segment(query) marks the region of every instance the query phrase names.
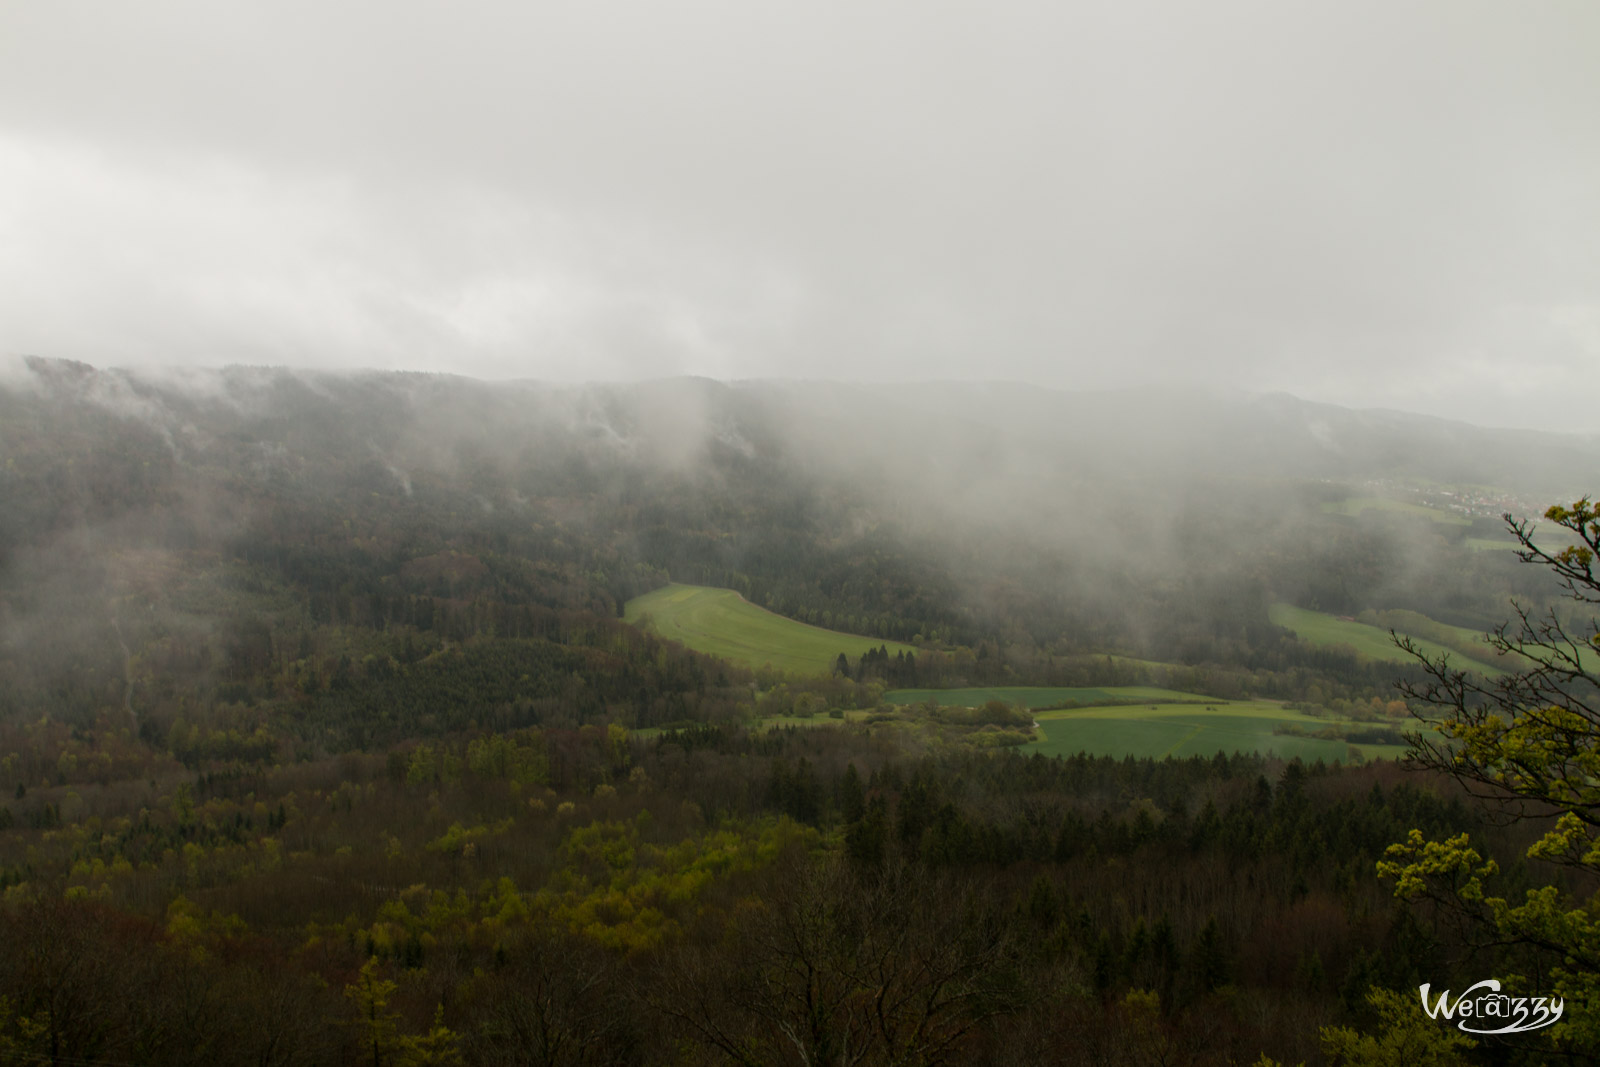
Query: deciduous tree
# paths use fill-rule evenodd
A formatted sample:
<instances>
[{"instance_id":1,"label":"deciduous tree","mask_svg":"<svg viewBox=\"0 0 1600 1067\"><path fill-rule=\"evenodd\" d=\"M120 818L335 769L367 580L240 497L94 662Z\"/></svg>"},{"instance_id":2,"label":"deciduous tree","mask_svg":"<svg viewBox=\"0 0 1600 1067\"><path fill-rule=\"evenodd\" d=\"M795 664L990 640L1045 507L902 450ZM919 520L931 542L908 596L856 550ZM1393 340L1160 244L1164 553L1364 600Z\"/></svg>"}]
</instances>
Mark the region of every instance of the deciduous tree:
<instances>
[{"instance_id":1,"label":"deciduous tree","mask_svg":"<svg viewBox=\"0 0 1600 1067\"><path fill-rule=\"evenodd\" d=\"M1426 727L1411 737L1411 763L1448 774L1505 820L1538 819L1546 832L1527 850L1527 857L1575 870L1578 886L1593 886L1600 873L1600 627L1594 616L1600 605L1600 577L1593 568L1600 551L1600 510L1585 497L1569 507L1552 506L1544 516L1574 538L1571 545L1553 553L1535 544L1532 524L1504 516L1520 545L1520 559L1549 568L1577 608L1567 614L1551 609L1541 614L1514 602L1515 620L1501 626L1487 639L1511 669L1489 678L1451 668L1446 656L1430 657L1408 639L1396 636L1397 644L1421 661L1428 674L1425 684L1399 686ZM1600 893L1581 900L1552 883L1527 890L1521 902L1493 894L1498 864L1480 853L1463 833L1438 842L1414 830L1406 841L1393 845L1379 868L1402 898L1430 898L1470 919L1493 943L1521 950L1545 970L1548 989L1568 1002L1564 1019L1552 1032L1568 1046L1591 1051L1600 1046ZM1501 975L1516 984L1532 985L1532 978Z\"/></svg>"}]
</instances>

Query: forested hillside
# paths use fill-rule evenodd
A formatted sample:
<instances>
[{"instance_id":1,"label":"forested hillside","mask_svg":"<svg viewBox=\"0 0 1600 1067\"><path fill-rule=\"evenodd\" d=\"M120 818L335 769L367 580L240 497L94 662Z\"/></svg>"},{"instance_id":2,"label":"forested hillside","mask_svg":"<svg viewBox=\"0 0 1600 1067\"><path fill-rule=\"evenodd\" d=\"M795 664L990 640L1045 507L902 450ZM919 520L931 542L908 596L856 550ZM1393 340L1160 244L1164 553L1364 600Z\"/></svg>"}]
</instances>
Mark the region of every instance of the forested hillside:
<instances>
[{"instance_id":1,"label":"forested hillside","mask_svg":"<svg viewBox=\"0 0 1600 1067\"><path fill-rule=\"evenodd\" d=\"M150 730L169 727L180 696L196 708L250 700L324 701L451 642L490 637L590 643L625 600L672 580L733 588L760 606L818 626L921 645L950 657L937 683L1052 680L1056 658L1110 652L1219 671L1244 690L1293 697L1318 673L1328 694L1372 696L1393 673L1288 640L1267 616L1275 599L1339 615L1407 609L1441 622L1484 629L1503 616L1507 594L1548 595L1507 553L1477 551L1468 543L1500 529L1486 514L1453 526L1375 509L1342 516L1320 506L1350 491L1325 480L1285 477L1280 454L1218 438L1157 456L1196 432L1193 414L1172 429L1155 422L1136 448L1121 435L1088 448L1081 429L1050 437L1010 393L958 420L926 388L876 400L856 388L825 404L813 388L678 380L637 386L563 388L411 375L319 375L241 368L169 379L38 361L0 397L5 500L0 537L6 629L4 702L17 711L49 695L56 714L85 721L132 692ZM1357 458L1343 460L1348 479L1392 475ZM1492 455L1497 435L1475 442Z\"/></svg>"},{"instance_id":2,"label":"forested hillside","mask_svg":"<svg viewBox=\"0 0 1600 1067\"><path fill-rule=\"evenodd\" d=\"M1527 944L1476 946L1432 912L1395 901L1373 866L1406 833L1483 835L1505 855L1528 849L1539 824L1499 827L1446 776L1235 754L1169 761L1019 755L1025 712L911 715L884 703L885 690L999 686L1160 686L1215 698L1279 700L1311 714L1390 719L1406 714L1393 685L1428 675L1318 634L1317 618L1394 629L1486 657L1474 636L1508 616L1507 597L1576 617L1547 573L1482 545L1506 534L1487 500L1542 506L1600 483L1585 441L1314 407L1286 398L1139 396L676 380L577 388L402 374L316 374L250 367L161 376L34 360L0 389L0 1062L303 1063L851 1063L1320 1061L1320 1027L1380 1027L1368 990L1475 980L1485 967L1542 968L1549 953ZM871 639L825 674L786 674L698 653L623 620L625 602L673 582L721 586L780 616ZM1584 875L1516 867L1509 885L1585 889ZM1313 621L1298 634L1272 621L1278 603Z\"/></svg>"}]
</instances>

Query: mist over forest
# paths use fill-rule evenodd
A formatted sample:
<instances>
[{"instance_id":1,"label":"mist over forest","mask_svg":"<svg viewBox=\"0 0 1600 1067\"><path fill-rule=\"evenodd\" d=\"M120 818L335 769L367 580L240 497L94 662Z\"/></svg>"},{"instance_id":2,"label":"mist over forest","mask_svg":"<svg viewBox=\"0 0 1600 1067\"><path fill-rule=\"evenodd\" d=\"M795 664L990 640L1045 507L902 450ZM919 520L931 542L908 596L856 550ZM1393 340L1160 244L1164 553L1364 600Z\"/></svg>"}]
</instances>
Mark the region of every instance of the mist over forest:
<instances>
[{"instance_id":1,"label":"mist over forest","mask_svg":"<svg viewBox=\"0 0 1600 1067\"><path fill-rule=\"evenodd\" d=\"M1390 892L1373 865L1411 830L1470 833L1506 854L1529 849L1548 822L1502 824L1448 776L1395 763L1417 722L1430 672L1387 638L1421 640L1487 680L1524 665L1483 641L1518 603L1582 633L1593 621L1546 569L1521 562L1507 525L1600 483L1596 440L1216 389L1064 392L1017 384L668 380L588 385L262 367L128 371L32 357L0 375L0 938L0 1054L22 1062L507 1063L1103 1063L1370 1062L1337 1050L1417 1038L1386 995L1548 956L1537 942L1486 947ZM691 589L732 592L827 669L785 670L741 650L735 621L710 645L637 608ZM1272 733L1203 750L1201 711L1274 719ZM1590 892L1591 873L1515 867L1510 885ZM1495 1062L1537 1062L1545 1046L1511 1044ZM1554 553L1572 531L1549 523L1531 541Z\"/></svg>"},{"instance_id":2,"label":"mist over forest","mask_svg":"<svg viewBox=\"0 0 1600 1067\"><path fill-rule=\"evenodd\" d=\"M0 9L0 1064L567 1067L1538 1067L1600 1063L1600 381L1600 8L1593 4L1184 2L441 4L62 0Z\"/></svg>"},{"instance_id":3,"label":"mist over forest","mask_svg":"<svg viewBox=\"0 0 1600 1067\"><path fill-rule=\"evenodd\" d=\"M1499 510L1528 514L1594 480L1595 451L1584 438L1472 427L1393 413L1350 411L1279 396L1120 392L1077 395L1010 385L863 386L680 379L611 387L489 383L441 375L325 373L254 368L140 374L37 359L1 393L6 507L3 516L5 698L18 711L31 693L80 691L69 712L87 722L125 682L118 639L192 641L208 666L194 681L211 700L231 669L229 634L266 625L277 646L311 625L385 626L392 601L416 596L619 613L624 601L670 579L727 586L784 615L935 648L994 646L1026 674L1041 657L1104 653L1240 668L1262 653L1294 656L1266 620L1273 599L1348 616L1365 609L1412 609L1456 625L1489 627L1504 615L1507 592L1536 593L1509 554L1472 551L1469 538L1504 535ZM1459 526L1392 513L1328 514L1328 502L1435 486L1506 486Z\"/></svg>"}]
</instances>

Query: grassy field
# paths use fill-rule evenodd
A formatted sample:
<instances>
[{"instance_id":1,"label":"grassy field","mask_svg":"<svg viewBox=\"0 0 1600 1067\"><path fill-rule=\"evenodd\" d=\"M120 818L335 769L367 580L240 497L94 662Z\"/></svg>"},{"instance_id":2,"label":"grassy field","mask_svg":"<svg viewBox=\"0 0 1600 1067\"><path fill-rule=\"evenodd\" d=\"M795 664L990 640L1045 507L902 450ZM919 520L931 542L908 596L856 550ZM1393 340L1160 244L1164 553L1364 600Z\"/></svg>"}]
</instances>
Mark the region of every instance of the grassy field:
<instances>
[{"instance_id":1,"label":"grassy field","mask_svg":"<svg viewBox=\"0 0 1600 1067\"><path fill-rule=\"evenodd\" d=\"M1357 622L1340 619L1325 613L1310 611L1282 602L1271 605L1268 615L1274 624L1285 627L1311 643L1321 645L1347 645L1364 657L1384 662L1410 662L1409 657L1394 645L1386 629ZM1504 670L1484 660L1465 657L1461 653L1422 638L1413 638L1416 644L1432 657L1447 653L1455 666L1478 670L1486 674L1498 674Z\"/></svg>"},{"instance_id":2,"label":"grassy field","mask_svg":"<svg viewBox=\"0 0 1600 1067\"><path fill-rule=\"evenodd\" d=\"M1485 636L1484 631L1441 622L1416 612L1402 609L1382 611L1364 611L1356 617L1358 622L1375 627L1385 632L1391 629L1448 646L1456 646L1458 654L1470 656L1472 652L1479 652L1482 660L1487 663L1494 657L1488 648L1474 647L1481 645Z\"/></svg>"},{"instance_id":3,"label":"grassy field","mask_svg":"<svg viewBox=\"0 0 1600 1067\"><path fill-rule=\"evenodd\" d=\"M1070 755L1082 751L1103 755L1159 758L1215 755L1216 751L1274 753L1285 758L1349 762L1351 745L1347 742L1273 733L1279 724L1293 724L1310 733L1336 724L1265 701L1231 702L1197 694L1152 687L1107 687L1093 688L1021 687L895 690L884 694L887 702L904 706L932 699L941 705L978 706L992 698L1038 710L1069 701L1108 701L1105 705L1034 712L1041 738L1023 749L1048 755ZM1364 759L1399 757L1406 749L1399 745L1358 745ZM1112 704L1108 702L1138 700L1138 704Z\"/></svg>"},{"instance_id":4,"label":"grassy field","mask_svg":"<svg viewBox=\"0 0 1600 1067\"><path fill-rule=\"evenodd\" d=\"M1357 497L1323 504L1322 509L1326 512L1357 517L1362 511L1373 510L1391 512L1429 519L1436 522L1449 525L1471 525L1471 520L1464 516L1455 515L1435 508L1378 497Z\"/></svg>"},{"instance_id":5,"label":"grassy field","mask_svg":"<svg viewBox=\"0 0 1600 1067\"><path fill-rule=\"evenodd\" d=\"M1548 553L1554 553L1575 543L1577 539L1571 532L1552 525L1538 527L1533 537L1536 546ZM1487 538L1466 538L1464 544L1470 549L1477 550L1508 551L1523 548L1519 542L1509 539Z\"/></svg>"},{"instance_id":6,"label":"grassy field","mask_svg":"<svg viewBox=\"0 0 1600 1067\"><path fill-rule=\"evenodd\" d=\"M1230 702L1207 696L1152 687L1063 688L1059 687L1005 687L938 690L897 690L885 694L885 701L904 707L931 699L944 706L978 706L993 698L1035 709L1071 700L1140 701L1136 703L1034 711L1037 740L1022 747L1021 752L1071 756L1081 751L1120 758L1211 757L1219 751L1270 753L1284 758L1352 762L1351 749L1359 749L1362 759L1397 758L1406 751L1402 745L1365 744L1273 733L1277 726L1290 723L1309 734L1343 722L1309 716L1268 701ZM780 716L751 720L746 725L756 732L785 727L821 727L863 722L874 714L867 710L848 710L840 720L825 714L807 718ZM659 729L635 730L637 737L655 736Z\"/></svg>"},{"instance_id":7,"label":"grassy field","mask_svg":"<svg viewBox=\"0 0 1600 1067\"><path fill-rule=\"evenodd\" d=\"M1036 718L1044 737L1023 750L1049 755L1071 755L1083 751L1100 755L1142 758L1213 756L1219 751L1271 753L1284 758L1351 762L1351 749L1359 749L1363 759L1396 758L1406 751L1403 745L1352 745L1347 742L1273 733L1275 726L1286 723L1297 725L1309 733L1335 724L1328 720L1312 718L1270 702L1236 702L1214 701L1206 705L1164 703L1038 712Z\"/></svg>"},{"instance_id":8,"label":"grassy field","mask_svg":"<svg viewBox=\"0 0 1600 1067\"><path fill-rule=\"evenodd\" d=\"M830 673L840 652L854 661L867 650L886 645L891 655L897 651L914 652L912 646L828 630L785 618L749 603L733 590L674 584L630 600L625 607L625 621L637 624L647 619L654 632L691 648L754 668L768 665L781 671L810 675Z\"/></svg>"},{"instance_id":9,"label":"grassy field","mask_svg":"<svg viewBox=\"0 0 1600 1067\"><path fill-rule=\"evenodd\" d=\"M890 704L907 705L932 700L942 705L977 707L993 699L1033 709L1057 706L1070 701L1083 705L1114 701L1135 700L1166 702L1190 700L1204 702L1214 702L1213 698L1160 688L1130 687L1068 688L1060 687L1013 687L946 689L906 689L890 691L884 694L884 700Z\"/></svg>"}]
</instances>

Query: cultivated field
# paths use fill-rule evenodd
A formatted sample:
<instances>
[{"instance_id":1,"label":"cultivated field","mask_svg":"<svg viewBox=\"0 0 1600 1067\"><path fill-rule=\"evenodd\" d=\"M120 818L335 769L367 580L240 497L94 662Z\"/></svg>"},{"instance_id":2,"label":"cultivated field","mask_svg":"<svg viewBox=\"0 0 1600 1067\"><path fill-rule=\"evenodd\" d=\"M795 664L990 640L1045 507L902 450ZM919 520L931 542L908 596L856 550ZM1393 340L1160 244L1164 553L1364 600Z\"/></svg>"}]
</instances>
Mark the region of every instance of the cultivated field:
<instances>
[{"instance_id":1,"label":"cultivated field","mask_svg":"<svg viewBox=\"0 0 1600 1067\"><path fill-rule=\"evenodd\" d=\"M1325 613L1312 611L1281 602L1270 605L1269 618L1275 624L1289 629L1305 640L1317 645L1347 645L1359 655L1383 662L1414 662L1406 654L1396 647L1385 629L1357 622L1340 619ZM1430 656L1448 655L1453 665L1492 675L1502 673L1504 668L1494 666L1485 659L1471 658L1437 643L1414 636L1413 641Z\"/></svg>"},{"instance_id":2,"label":"cultivated field","mask_svg":"<svg viewBox=\"0 0 1600 1067\"><path fill-rule=\"evenodd\" d=\"M1034 709L1048 708L1073 700L1085 706L1034 712L1040 738L1024 750L1049 755L1071 755L1083 751L1098 755L1162 758L1214 755L1217 751L1273 753L1286 758L1351 761L1351 748L1359 748L1363 759L1399 757L1406 749L1399 745L1362 744L1273 733L1279 724L1292 724L1308 733L1353 724L1305 715L1269 701L1230 702L1203 695L1153 687L1107 687L1093 688L1025 687L895 690L885 694L885 701L902 706L932 700L940 704L975 707L993 699Z\"/></svg>"},{"instance_id":3,"label":"cultivated field","mask_svg":"<svg viewBox=\"0 0 1600 1067\"><path fill-rule=\"evenodd\" d=\"M637 624L647 620L650 628L663 637L682 642L687 647L754 668L765 666L797 674L812 675L830 673L841 651L853 662L867 650L887 646L889 653L914 651L912 646L828 630L788 619L751 604L734 591L720 588L672 584L629 601L625 607L625 620Z\"/></svg>"},{"instance_id":4,"label":"cultivated field","mask_svg":"<svg viewBox=\"0 0 1600 1067\"><path fill-rule=\"evenodd\" d=\"M1278 724L1294 724L1309 733L1335 725L1351 725L1304 715L1270 702L1230 702L1214 700L1206 704L1162 703L1038 712L1036 718L1043 738L1024 749L1046 755L1071 755L1083 751L1099 755L1163 758L1210 757L1219 751L1271 753L1284 758L1350 762L1355 749L1363 759L1399 757L1406 749L1400 745L1351 744L1341 741L1273 733Z\"/></svg>"}]
</instances>

